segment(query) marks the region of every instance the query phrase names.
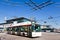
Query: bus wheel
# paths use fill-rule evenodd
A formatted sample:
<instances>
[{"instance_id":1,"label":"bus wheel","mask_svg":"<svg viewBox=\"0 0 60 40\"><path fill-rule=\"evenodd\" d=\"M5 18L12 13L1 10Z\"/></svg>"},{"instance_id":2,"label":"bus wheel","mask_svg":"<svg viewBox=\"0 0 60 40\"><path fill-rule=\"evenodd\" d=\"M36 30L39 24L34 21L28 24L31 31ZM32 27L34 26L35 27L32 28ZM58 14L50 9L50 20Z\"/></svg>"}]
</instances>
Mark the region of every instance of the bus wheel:
<instances>
[{"instance_id":1,"label":"bus wheel","mask_svg":"<svg viewBox=\"0 0 60 40\"><path fill-rule=\"evenodd\" d=\"M23 36L25 36L25 33L23 33Z\"/></svg>"}]
</instances>

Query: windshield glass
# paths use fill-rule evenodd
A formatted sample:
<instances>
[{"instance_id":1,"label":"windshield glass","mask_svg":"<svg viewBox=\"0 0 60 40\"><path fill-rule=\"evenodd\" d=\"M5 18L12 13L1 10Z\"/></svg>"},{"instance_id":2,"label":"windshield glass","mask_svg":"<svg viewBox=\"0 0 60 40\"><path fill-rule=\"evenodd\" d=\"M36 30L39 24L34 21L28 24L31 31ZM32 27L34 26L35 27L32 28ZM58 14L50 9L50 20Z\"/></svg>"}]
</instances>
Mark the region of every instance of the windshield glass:
<instances>
[{"instance_id":1,"label":"windshield glass","mask_svg":"<svg viewBox=\"0 0 60 40\"><path fill-rule=\"evenodd\" d=\"M35 26L35 31L38 32L41 30L40 26L38 25Z\"/></svg>"},{"instance_id":2,"label":"windshield glass","mask_svg":"<svg viewBox=\"0 0 60 40\"><path fill-rule=\"evenodd\" d=\"M40 25L34 25L36 26L32 26L32 31L36 32L40 32L41 30Z\"/></svg>"}]
</instances>

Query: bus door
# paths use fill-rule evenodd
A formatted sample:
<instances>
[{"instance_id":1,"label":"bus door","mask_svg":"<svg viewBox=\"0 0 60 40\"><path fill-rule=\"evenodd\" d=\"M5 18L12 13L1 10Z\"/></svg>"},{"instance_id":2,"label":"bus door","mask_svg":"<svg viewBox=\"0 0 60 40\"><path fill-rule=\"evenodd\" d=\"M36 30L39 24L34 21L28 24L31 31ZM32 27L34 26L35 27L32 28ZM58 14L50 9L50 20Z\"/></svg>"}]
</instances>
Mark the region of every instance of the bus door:
<instances>
[{"instance_id":1,"label":"bus door","mask_svg":"<svg viewBox=\"0 0 60 40\"><path fill-rule=\"evenodd\" d=\"M30 25L28 28L28 34L27 32L28 37L31 37L32 30Z\"/></svg>"},{"instance_id":2,"label":"bus door","mask_svg":"<svg viewBox=\"0 0 60 40\"><path fill-rule=\"evenodd\" d=\"M19 28L18 26L16 30L17 34L18 36L19 34Z\"/></svg>"},{"instance_id":3,"label":"bus door","mask_svg":"<svg viewBox=\"0 0 60 40\"><path fill-rule=\"evenodd\" d=\"M17 28L18 32L17 30L17 35L20 35L21 33L21 32L20 28L21 30L20 26L18 27Z\"/></svg>"},{"instance_id":4,"label":"bus door","mask_svg":"<svg viewBox=\"0 0 60 40\"><path fill-rule=\"evenodd\" d=\"M14 36L15 32L15 27L12 27L12 33Z\"/></svg>"}]
</instances>

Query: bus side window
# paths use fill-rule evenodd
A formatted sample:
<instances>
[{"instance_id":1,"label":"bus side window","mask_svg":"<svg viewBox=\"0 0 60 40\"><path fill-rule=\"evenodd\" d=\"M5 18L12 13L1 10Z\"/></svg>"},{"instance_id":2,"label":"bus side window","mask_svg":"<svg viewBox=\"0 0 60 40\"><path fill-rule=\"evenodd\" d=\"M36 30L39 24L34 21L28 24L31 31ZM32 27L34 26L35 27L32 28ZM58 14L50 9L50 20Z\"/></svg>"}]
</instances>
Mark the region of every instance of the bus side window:
<instances>
[{"instance_id":1,"label":"bus side window","mask_svg":"<svg viewBox=\"0 0 60 40\"><path fill-rule=\"evenodd\" d=\"M24 30L23 26L22 28L21 26L21 32L25 31Z\"/></svg>"},{"instance_id":2,"label":"bus side window","mask_svg":"<svg viewBox=\"0 0 60 40\"><path fill-rule=\"evenodd\" d=\"M15 31L18 31L18 27L15 27Z\"/></svg>"}]
</instances>

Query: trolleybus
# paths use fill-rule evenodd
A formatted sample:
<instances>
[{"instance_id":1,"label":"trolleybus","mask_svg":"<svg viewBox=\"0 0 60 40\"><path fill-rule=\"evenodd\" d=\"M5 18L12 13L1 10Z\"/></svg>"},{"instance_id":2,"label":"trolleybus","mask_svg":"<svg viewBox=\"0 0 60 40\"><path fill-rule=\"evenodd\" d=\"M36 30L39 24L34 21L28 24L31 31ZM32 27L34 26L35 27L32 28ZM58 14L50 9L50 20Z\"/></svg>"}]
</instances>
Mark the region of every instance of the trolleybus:
<instances>
[{"instance_id":1,"label":"trolleybus","mask_svg":"<svg viewBox=\"0 0 60 40\"><path fill-rule=\"evenodd\" d=\"M31 37L40 37L41 35L41 29L40 25L36 24L34 24L34 22L31 24L26 24L22 23L14 25L15 26L9 27L7 29L7 33L9 34L18 35Z\"/></svg>"}]
</instances>

